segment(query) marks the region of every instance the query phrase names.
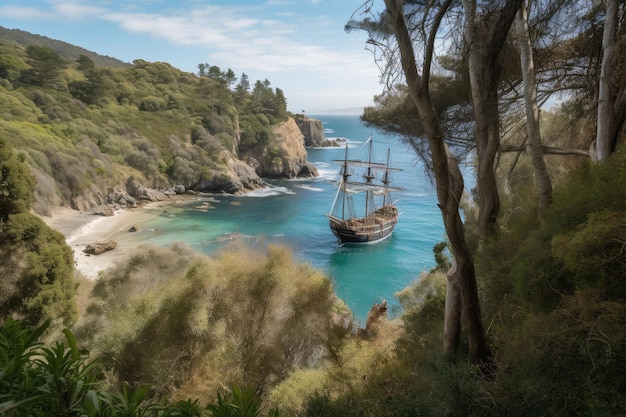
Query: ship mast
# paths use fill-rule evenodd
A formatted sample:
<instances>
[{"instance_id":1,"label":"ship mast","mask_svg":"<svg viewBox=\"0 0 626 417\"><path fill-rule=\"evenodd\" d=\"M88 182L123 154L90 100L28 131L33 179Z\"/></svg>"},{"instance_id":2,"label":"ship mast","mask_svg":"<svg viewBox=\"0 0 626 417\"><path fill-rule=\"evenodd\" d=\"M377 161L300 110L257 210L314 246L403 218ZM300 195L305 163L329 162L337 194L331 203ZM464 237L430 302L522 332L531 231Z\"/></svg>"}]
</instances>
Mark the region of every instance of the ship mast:
<instances>
[{"instance_id":1,"label":"ship mast","mask_svg":"<svg viewBox=\"0 0 626 417\"><path fill-rule=\"evenodd\" d=\"M366 172L363 177L366 181L366 185L372 185L372 180L376 177L372 173L372 153L373 141L370 135L369 142L369 150L367 167ZM370 198L373 200L372 192L369 188L366 192L365 211L365 216L369 215L373 211L370 207L370 202Z\"/></svg>"},{"instance_id":2,"label":"ship mast","mask_svg":"<svg viewBox=\"0 0 626 417\"><path fill-rule=\"evenodd\" d=\"M342 182L341 186L342 192L342 217L341 215L342 220L345 219L345 212L346 190L346 184L351 174L349 173L348 168L348 143L346 143L344 160L342 176Z\"/></svg>"},{"instance_id":3,"label":"ship mast","mask_svg":"<svg viewBox=\"0 0 626 417\"><path fill-rule=\"evenodd\" d=\"M385 190L383 196L383 207L386 206L387 193L389 186L390 181L389 178L389 172L390 152L390 148L388 148L388 151L386 164L385 171L383 176L382 183L384 184Z\"/></svg>"}]
</instances>

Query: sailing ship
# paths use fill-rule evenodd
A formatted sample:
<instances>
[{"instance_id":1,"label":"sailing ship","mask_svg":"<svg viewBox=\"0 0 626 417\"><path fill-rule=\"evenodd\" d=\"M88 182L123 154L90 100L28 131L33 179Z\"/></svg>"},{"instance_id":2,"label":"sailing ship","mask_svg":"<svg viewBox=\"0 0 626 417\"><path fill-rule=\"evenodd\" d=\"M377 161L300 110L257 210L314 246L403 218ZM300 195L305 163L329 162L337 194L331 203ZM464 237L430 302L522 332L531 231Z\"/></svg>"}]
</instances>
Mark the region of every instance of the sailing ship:
<instances>
[{"instance_id":1,"label":"sailing ship","mask_svg":"<svg viewBox=\"0 0 626 417\"><path fill-rule=\"evenodd\" d=\"M377 242L391 236L398 219L398 210L391 198L391 192L402 192L403 188L391 186L390 173L402 170L389 166L390 156L390 149L387 150L387 159L385 163L372 161L372 154L373 142L371 136L366 143L369 147L367 160L354 160L348 159L348 145L346 144L344 160L333 160L341 166L340 178L337 184L337 193L328 216L330 229L337 238L340 244L351 243L370 243ZM362 179L355 179L351 178L359 168L363 169ZM360 203L360 212L356 211L356 202Z\"/></svg>"}]
</instances>

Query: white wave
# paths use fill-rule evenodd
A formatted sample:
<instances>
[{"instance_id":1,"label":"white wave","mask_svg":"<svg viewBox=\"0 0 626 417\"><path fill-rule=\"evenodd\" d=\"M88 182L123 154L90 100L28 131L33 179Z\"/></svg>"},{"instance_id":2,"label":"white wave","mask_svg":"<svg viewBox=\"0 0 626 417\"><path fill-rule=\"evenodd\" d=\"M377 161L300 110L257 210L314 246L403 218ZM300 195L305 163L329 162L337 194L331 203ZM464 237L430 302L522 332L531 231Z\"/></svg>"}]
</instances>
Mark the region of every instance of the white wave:
<instances>
[{"instance_id":1,"label":"white wave","mask_svg":"<svg viewBox=\"0 0 626 417\"><path fill-rule=\"evenodd\" d=\"M321 188L311 186L309 185L299 184L294 186L296 186L296 187L308 190L319 192L323 191L323 189Z\"/></svg>"},{"instance_id":2,"label":"white wave","mask_svg":"<svg viewBox=\"0 0 626 417\"><path fill-rule=\"evenodd\" d=\"M295 194L295 192L287 187L274 186L270 186L265 188L260 189L249 192L243 195L243 197L265 197L276 196L282 194Z\"/></svg>"},{"instance_id":3,"label":"white wave","mask_svg":"<svg viewBox=\"0 0 626 417\"><path fill-rule=\"evenodd\" d=\"M333 164L322 162L313 163L318 170L318 177L316 177L316 180L326 181L329 180L334 180L338 178L339 168Z\"/></svg>"}]
</instances>

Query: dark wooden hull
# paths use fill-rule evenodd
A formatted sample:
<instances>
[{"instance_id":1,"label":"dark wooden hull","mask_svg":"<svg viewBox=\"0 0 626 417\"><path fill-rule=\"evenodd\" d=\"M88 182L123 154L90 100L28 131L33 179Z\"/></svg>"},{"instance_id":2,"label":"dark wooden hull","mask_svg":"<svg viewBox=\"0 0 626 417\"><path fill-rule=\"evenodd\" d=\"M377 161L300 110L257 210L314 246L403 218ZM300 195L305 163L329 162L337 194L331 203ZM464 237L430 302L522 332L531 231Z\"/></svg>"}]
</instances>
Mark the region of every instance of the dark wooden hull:
<instances>
[{"instance_id":1,"label":"dark wooden hull","mask_svg":"<svg viewBox=\"0 0 626 417\"><path fill-rule=\"evenodd\" d=\"M338 240L340 244L349 243L373 243L384 239L390 236L398 219L398 212L396 207L392 206L386 206L377 210L370 215L364 218L356 218L343 220L329 215L329 223L331 230Z\"/></svg>"}]
</instances>

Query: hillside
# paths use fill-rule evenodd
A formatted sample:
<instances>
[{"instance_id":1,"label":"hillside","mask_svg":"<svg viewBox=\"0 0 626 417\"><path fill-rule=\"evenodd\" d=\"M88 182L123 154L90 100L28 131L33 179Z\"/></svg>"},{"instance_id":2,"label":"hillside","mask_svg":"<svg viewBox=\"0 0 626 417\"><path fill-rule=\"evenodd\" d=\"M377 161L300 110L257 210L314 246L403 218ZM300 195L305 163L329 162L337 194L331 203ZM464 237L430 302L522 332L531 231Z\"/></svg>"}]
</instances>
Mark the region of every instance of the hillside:
<instances>
[{"instance_id":1,"label":"hillside","mask_svg":"<svg viewBox=\"0 0 626 417\"><path fill-rule=\"evenodd\" d=\"M96 66L103 67L108 67L121 68L129 66L130 64L115 58L98 54L80 47L58 40L16 29L10 29L0 26L0 39L8 40L20 45L25 48L31 45L44 46L56 51L60 56L69 61L74 61L82 55L86 56L92 60Z\"/></svg>"},{"instance_id":2,"label":"hillside","mask_svg":"<svg viewBox=\"0 0 626 417\"><path fill-rule=\"evenodd\" d=\"M164 62L151 63L141 60L125 65L116 60L109 61L74 46L23 32L3 29L0 33L0 133L9 140L37 178L35 211L45 215L49 206L66 205L78 210L90 210L102 205L135 205L138 200L167 199L166 193L178 193L187 191L240 193L263 186L263 177L279 177L316 176L316 170L306 159L303 136L286 109L286 99L279 88L273 89L268 79L251 84L244 73L236 86L234 75L214 68L208 75L199 76L181 71Z\"/></svg>"}]
</instances>

